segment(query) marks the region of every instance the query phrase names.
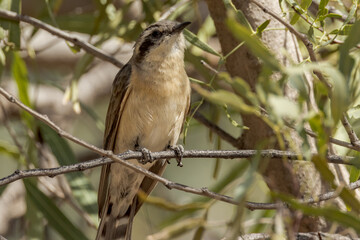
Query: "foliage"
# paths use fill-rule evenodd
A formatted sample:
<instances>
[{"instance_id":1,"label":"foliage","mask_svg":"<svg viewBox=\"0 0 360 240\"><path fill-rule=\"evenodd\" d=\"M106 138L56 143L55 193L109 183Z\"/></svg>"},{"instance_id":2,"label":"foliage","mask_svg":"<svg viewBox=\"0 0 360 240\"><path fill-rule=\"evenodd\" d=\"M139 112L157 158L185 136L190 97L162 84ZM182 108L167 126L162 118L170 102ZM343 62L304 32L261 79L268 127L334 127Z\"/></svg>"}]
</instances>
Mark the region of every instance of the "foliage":
<instances>
[{"instance_id":1,"label":"foliage","mask_svg":"<svg viewBox=\"0 0 360 240\"><path fill-rule=\"evenodd\" d=\"M279 199L303 214L322 217L334 224L339 224L350 231L360 232L359 201L353 192L335 181L335 176L326 161L331 136L343 136L347 134L340 123L344 115L348 118L356 133L360 135L360 37L359 2L354 0L349 6L341 1L332 2L331 7L334 11L329 11L330 1L320 0L316 12L311 10L311 0L285 0L279 1L284 19L311 41L318 61L311 61L306 46L299 42L303 59L299 63L287 58L288 65L276 58L276 54L261 42L261 38L266 32L280 30L271 28L272 18L253 29L243 13L229 0L219 1L228 11L226 25L239 44L225 56L214 42L218 36L211 16L203 17L205 2L198 0L181 1L171 0L144 0L140 1L122 0L120 5L115 1L96 0L89 6L80 6L73 11L66 11L63 0L45 0L36 11L19 0L1 0L0 7L20 13L27 11L34 17L63 30L85 35L90 43L101 49L109 42L133 43L144 27L157 20L173 6L179 4L167 19L193 22L190 29L183 31L189 47L184 55L193 89L191 113L185 127L186 148L214 147L220 149L229 147L219 136L216 140L209 129L207 141L202 137L200 143L195 133L207 131L204 126L197 126L194 116L195 111L201 111L214 123L230 132L237 138L245 131L253 130L243 125L241 114L252 114L262 119L274 132L274 140L283 151L287 147L303 156L305 161L312 161L323 179L336 191L347 207L347 211L342 211L328 203L323 206L307 205L287 195L269 191L256 171L264 160L257 157L248 161L225 162L214 158L214 167L204 161L197 165L199 171L203 171L203 164L207 164L205 173L213 191L233 196L239 202L239 206L219 206L214 199L173 195L159 199L153 196L148 199L149 211L157 216L149 218L158 229L147 230L139 229L138 238L155 233L152 239L168 239L181 236L185 239L203 239L206 234L212 234L219 238L223 236L237 236L242 233L260 232L277 233L287 219L275 211L259 211L254 214L244 209L245 200L272 201ZM84 81L86 74L99 63L94 56L84 52L70 43L66 43L76 62L67 71L58 67L43 67L38 63L41 50L32 48L32 43L39 33L37 28L0 18L0 84L16 86L19 99L29 107L37 108L37 91L62 91L64 103L71 102L74 112L62 118L64 125L71 125L77 121L84 121L87 129L81 133L72 125L74 133L82 134L95 144L101 145L101 135L88 130L103 131L105 107L98 98L92 104L85 104L79 98L79 82ZM21 217L28 223L22 231L26 237L47 238L82 239L93 238L97 223L96 194L97 174L78 172L65 175L65 182L51 190L51 183L38 179L24 180L27 198L27 213ZM77 162L82 150L64 140L48 127L40 123L27 113L23 112L18 115L3 118L16 133L16 139L5 132L12 129L1 127L0 155L18 168L25 169L44 166L42 160L53 156L59 166ZM231 76L225 69L229 56L244 46L261 62L261 71L254 87L239 76ZM318 155L311 155L311 145L307 137L307 124L317 134L316 147ZM348 166L351 183L359 180L360 170L353 166ZM283 92L289 86L297 92L297 101L290 100ZM302 138L303 144L297 147L289 133L294 130ZM358 158L358 151L340 148L338 152ZM40 216L46 218L41 223L43 227L38 232L32 221ZM169 169L182 182L186 180L185 173ZM162 196L169 194L167 189L155 193ZM304 107L314 105L319 107L303 111ZM193 178L189 185L196 185L199 179ZM210 70L202 61L217 67ZM0 172L5 176L11 173L10 167L6 172ZM309 79L313 79L313 89L309 84ZM265 223L260 220L265 218L272 221ZM145 213L142 221L149 220ZM0 187L0 194L7 192ZM61 110L53 115L62 114Z\"/></svg>"}]
</instances>

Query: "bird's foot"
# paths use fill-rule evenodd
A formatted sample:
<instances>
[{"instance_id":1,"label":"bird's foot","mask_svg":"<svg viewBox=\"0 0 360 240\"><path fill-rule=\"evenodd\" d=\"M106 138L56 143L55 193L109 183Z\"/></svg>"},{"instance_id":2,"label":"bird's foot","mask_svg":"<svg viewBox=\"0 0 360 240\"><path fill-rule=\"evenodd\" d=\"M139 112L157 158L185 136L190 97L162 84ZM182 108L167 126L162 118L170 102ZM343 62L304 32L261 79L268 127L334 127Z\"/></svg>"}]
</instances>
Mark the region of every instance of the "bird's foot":
<instances>
[{"instance_id":1,"label":"bird's foot","mask_svg":"<svg viewBox=\"0 0 360 240\"><path fill-rule=\"evenodd\" d=\"M139 151L142 153L143 158L138 161L143 164L149 163L151 163L155 160L154 159L151 154L151 151L146 148L140 148L136 150Z\"/></svg>"},{"instance_id":2,"label":"bird's foot","mask_svg":"<svg viewBox=\"0 0 360 240\"><path fill-rule=\"evenodd\" d=\"M177 166L182 167L183 167L182 159L184 154L184 147L182 145L178 145L170 146L169 144L168 149L169 149L174 151L176 156L177 164Z\"/></svg>"}]
</instances>

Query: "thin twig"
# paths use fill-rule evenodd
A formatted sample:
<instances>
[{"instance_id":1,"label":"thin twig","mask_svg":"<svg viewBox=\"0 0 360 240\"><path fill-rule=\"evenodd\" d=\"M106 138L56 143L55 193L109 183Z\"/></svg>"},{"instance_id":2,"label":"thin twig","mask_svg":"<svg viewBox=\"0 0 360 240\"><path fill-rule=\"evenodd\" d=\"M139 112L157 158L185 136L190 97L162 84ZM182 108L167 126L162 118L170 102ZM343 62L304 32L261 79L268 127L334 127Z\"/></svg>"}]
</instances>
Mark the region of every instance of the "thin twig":
<instances>
[{"instance_id":1,"label":"thin twig","mask_svg":"<svg viewBox=\"0 0 360 240\"><path fill-rule=\"evenodd\" d=\"M296 160L300 157L295 153L289 151L271 150L264 150L260 151L254 150L188 150L183 152L183 158L220 158L225 159L248 158L260 155L263 158L275 160L282 160L285 158L289 160ZM85 170L97 167L114 162L111 158L106 158L102 157L99 158L79 163L53 168L22 170L17 170L12 174L4 178L0 179L0 186L2 186L23 178L45 176L53 177L61 174ZM128 151L115 156L123 161L131 159L138 159L141 164L149 163L143 159L142 152ZM158 152L150 152L151 157L154 161L164 159L174 158L178 155L173 151L162 151ZM333 155L328 157L328 162L339 164L349 164L350 157L346 158L339 156Z\"/></svg>"},{"instance_id":2,"label":"thin twig","mask_svg":"<svg viewBox=\"0 0 360 240\"><path fill-rule=\"evenodd\" d=\"M199 62L215 74L219 74L219 71L214 68L208 64L208 63L203 60L202 60Z\"/></svg>"},{"instance_id":3,"label":"thin twig","mask_svg":"<svg viewBox=\"0 0 360 240\"><path fill-rule=\"evenodd\" d=\"M151 172L139 166L126 161L128 159L143 159L142 152L137 152L129 151L119 155L115 155L111 151L107 151L99 148L75 137L63 130L53 122L46 116L39 113L29 108L6 91L0 87L0 94L4 96L7 100L13 103L33 116L46 124L57 132L61 136L105 157L80 163L56 168L42 169L34 169L22 171L18 170L12 174L0 180L0 186L23 178L37 176L54 176L68 172L80 171L98 166L115 162L119 163L129 168L150 178L160 182L170 189L177 189L186 192L208 197L235 205L240 203L231 197L212 192L205 188L198 189L170 181ZM184 151L184 157L204 157L239 158L239 153L243 153L241 157L249 157L260 153L255 150L236 150L234 151ZM281 204L273 203L262 203L246 202L245 205L249 210L260 209L277 209ZM153 159L166 159L176 157L176 153L172 151L165 151L163 152L152 153ZM284 156L283 151L273 150L262 151L263 157L279 159ZM337 162L346 163L342 157L336 156L330 156L331 161ZM349 186L352 189L360 187L360 180ZM327 199L335 195L335 193L329 193L324 197L319 196L319 199ZM288 152L288 158L293 159L297 158L296 154Z\"/></svg>"},{"instance_id":4,"label":"thin twig","mask_svg":"<svg viewBox=\"0 0 360 240\"><path fill-rule=\"evenodd\" d=\"M159 21L167 19L169 16L183 5L188 2L188 0L184 0L182 1L181 1L177 3L171 7L165 12L162 15L159 19Z\"/></svg>"},{"instance_id":5,"label":"thin twig","mask_svg":"<svg viewBox=\"0 0 360 240\"><path fill-rule=\"evenodd\" d=\"M360 141L353 129L347 118L345 114L343 114L343 116L341 120L342 124L344 127L349 137L351 144L356 147L360 147Z\"/></svg>"},{"instance_id":6,"label":"thin twig","mask_svg":"<svg viewBox=\"0 0 360 240\"><path fill-rule=\"evenodd\" d=\"M229 143L233 146L237 148L238 144L238 143L237 139L232 136L228 133L215 124L211 122L207 119L202 114L197 111L196 111L193 116L194 118L215 133L221 138Z\"/></svg>"},{"instance_id":7,"label":"thin twig","mask_svg":"<svg viewBox=\"0 0 360 240\"><path fill-rule=\"evenodd\" d=\"M308 52L311 61L313 62L317 62L317 60L313 45L306 35L301 33L295 29L292 25L281 18L281 14L278 14L272 11L261 4L256 0L251 0L252 4L253 3L260 8L263 12L268 14L270 15L282 24L287 28L288 28L291 33L295 35L298 39L302 41L306 48ZM332 88L331 84L326 80L322 73L318 71L314 71L314 73L319 79L322 82L326 85L329 90L333 89Z\"/></svg>"},{"instance_id":8,"label":"thin twig","mask_svg":"<svg viewBox=\"0 0 360 240\"><path fill-rule=\"evenodd\" d=\"M9 11L0 9L0 18L14 21L19 22L25 22L34 26L35 27L42 29L56 36L66 40L72 43L76 46L81 48L88 53L103 60L111 63L119 68L123 67L124 64L119 61L108 54L102 50L95 47L89 43L81 40L77 37L69 34L57 28L29 16L17 14L16 12Z\"/></svg>"},{"instance_id":9,"label":"thin twig","mask_svg":"<svg viewBox=\"0 0 360 240\"><path fill-rule=\"evenodd\" d=\"M131 169L136 172L144 174L144 175L161 183L169 189L176 189L198 195L210 197L217 200L233 204L239 204L237 201L230 197L212 192L204 188L200 189L194 188L181 184L170 181L140 166L132 164L124 160L126 157L120 157L116 155L111 151L104 150L75 137L62 129L53 122L45 115L43 115L33 110L18 100L1 87L0 88L0 94L4 96L9 101L13 103L50 127L54 130L61 136L100 155L104 156L104 158L72 165L49 169L36 169L23 171L19 170L15 171L12 175L0 180L3 185L22 178L34 176L53 176L67 172L71 172L84 170L85 167L90 168L88 163L92 163L91 167L103 165L109 163L116 162L122 164L122 165ZM249 203L249 209L268 209L272 209L276 208L276 204L261 204L257 207L257 203ZM130 153L130 158L134 158L134 153L140 160L142 157L142 153L138 152L127 152L128 158ZM175 156L175 153L170 153L170 155ZM165 158L170 158L168 154Z\"/></svg>"}]
</instances>

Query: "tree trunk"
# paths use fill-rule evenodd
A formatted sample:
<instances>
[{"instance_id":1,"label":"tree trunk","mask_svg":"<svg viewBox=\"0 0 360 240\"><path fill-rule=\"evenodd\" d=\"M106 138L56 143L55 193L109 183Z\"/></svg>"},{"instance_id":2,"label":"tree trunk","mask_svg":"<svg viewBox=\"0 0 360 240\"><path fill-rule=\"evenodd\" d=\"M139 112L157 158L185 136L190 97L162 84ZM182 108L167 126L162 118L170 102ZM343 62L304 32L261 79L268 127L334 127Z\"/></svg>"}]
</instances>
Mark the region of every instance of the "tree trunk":
<instances>
[{"instance_id":1,"label":"tree trunk","mask_svg":"<svg viewBox=\"0 0 360 240\"><path fill-rule=\"evenodd\" d=\"M270 164L262 163L263 175L267 184L272 191L280 191L284 193L290 194L298 198L304 198L320 194L324 189L319 175L311 163L290 163L287 161L274 161ZM257 58L253 56L249 50L243 46L229 57L225 64L228 71L232 76L241 76L254 90L258 75L261 69L261 64ZM302 61L295 37L287 31L283 30L263 31L262 38L263 42L276 56L284 65L287 65L282 49L285 49L295 62ZM251 129L246 131L238 139L238 149L255 149L259 143L263 140L274 138L273 130L265 124L262 120L253 115L242 115L244 125ZM216 28L224 56L239 44L239 43L228 30L225 23L226 17L226 10L224 5L221 1L215 0L207 0L208 7ZM243 12L254 29L267 20L271 18L270 28L285 28L277 20L272 18L255 5L249 1L233 0L234 5ZM294 212L292 217L293 221L292 226L297 226L293 231L320 231L323 227L323 223L319 219L302 216L295 217ZM278 1L273 0L271 1L262 0L258 1L272 11L282 15ZM285 92L290 99L295 100L296 96L296 92L288 87ZM293 131L292 136L297 146L301 145L301 139ZM277 144L268 144L267 148L278 148Z\"/></svg>"}]
</instances>

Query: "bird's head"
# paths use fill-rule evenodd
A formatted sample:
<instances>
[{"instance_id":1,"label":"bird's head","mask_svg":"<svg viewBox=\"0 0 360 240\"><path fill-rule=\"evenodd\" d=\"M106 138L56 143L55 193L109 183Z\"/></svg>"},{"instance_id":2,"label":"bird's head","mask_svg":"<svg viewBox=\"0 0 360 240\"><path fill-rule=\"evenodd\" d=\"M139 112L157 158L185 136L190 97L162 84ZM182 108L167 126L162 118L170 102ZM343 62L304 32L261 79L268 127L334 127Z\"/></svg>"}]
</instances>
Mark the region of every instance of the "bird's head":
<instances>
[{"instance_id":1,"label":"bird's head","mask_svg":"<svg viewBox=\"0 0 360 240\"><path fill-rule=\"evenodd\" d=\"M185 47L185 42L184 37L182 33L183 29L191 23L187 22L181 23L167 20L163 20L152 24L147 27L142 33L136 43L134 47L134 59L136 63L151 62L158 62L170 55L169 54L173 55L175 57L181 57L183 60L183 56Z\"/></svg>"}]
</instances>

